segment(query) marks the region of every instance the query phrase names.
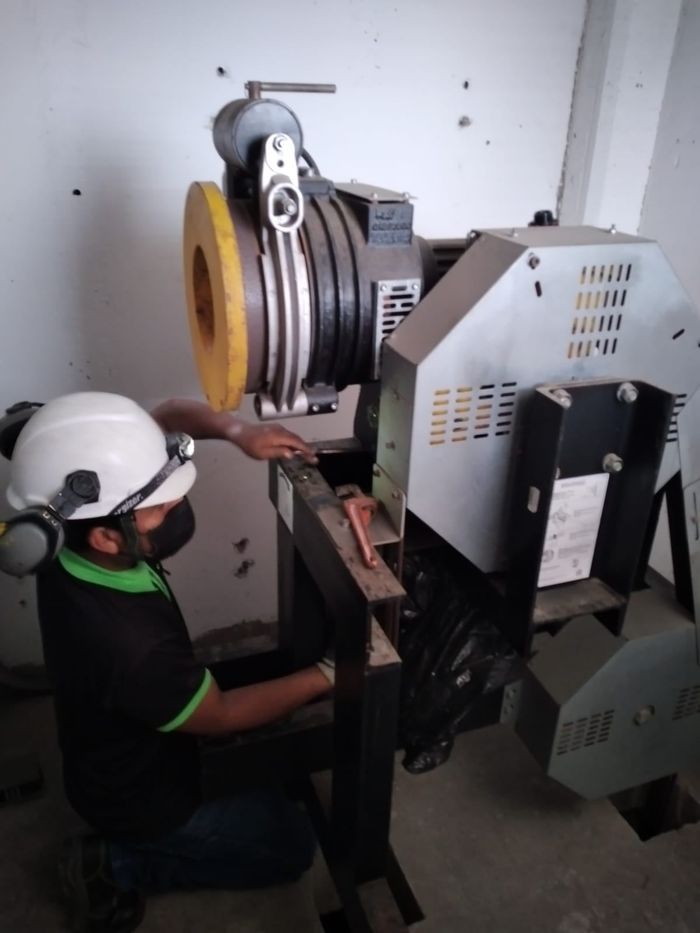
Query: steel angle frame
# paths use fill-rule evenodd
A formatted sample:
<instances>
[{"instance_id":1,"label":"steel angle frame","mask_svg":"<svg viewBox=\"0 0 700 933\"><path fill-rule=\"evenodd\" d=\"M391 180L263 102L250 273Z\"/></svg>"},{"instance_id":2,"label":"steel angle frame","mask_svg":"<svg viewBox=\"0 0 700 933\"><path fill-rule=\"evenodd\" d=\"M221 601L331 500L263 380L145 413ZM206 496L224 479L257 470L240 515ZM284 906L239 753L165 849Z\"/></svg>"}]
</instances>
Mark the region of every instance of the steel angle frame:
<instances>
[{"instance_id":1,"label":"steel angle frame","mask_svg":"<svg viewBox=\"0 0 700 933\"><path fill-rule=\"evenodd\" d=\"M322 806L309 781L306 785L307 803L342 904L347 930L358 931L405 929L405 925L386 927L375 918L386 914L376 903L392 904L393 923L406 924L422 920L422 914L390 848L389 835L398 717L401 664L399 658L377 619L391 619L405 591L382 558L377 569L365 568L341 503L318 468L293 461L270 464L270 496L278 512L279 596L280 649L290 652L296 667L318 659L326 643L334 646L336 669L332 731L332 782L329 807Z\"/></svg>"}]
</instances>

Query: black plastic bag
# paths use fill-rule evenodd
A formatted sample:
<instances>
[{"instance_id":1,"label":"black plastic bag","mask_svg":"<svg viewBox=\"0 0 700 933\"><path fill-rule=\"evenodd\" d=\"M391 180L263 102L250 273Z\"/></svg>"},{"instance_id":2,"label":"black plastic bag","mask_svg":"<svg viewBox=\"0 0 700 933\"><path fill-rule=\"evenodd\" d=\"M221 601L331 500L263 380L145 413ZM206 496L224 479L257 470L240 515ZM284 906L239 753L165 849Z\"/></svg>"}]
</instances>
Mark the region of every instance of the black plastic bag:
<instances>
[{"instance_id":1,"label":"black plastic bag","mask_svg":"<svg viewBox=\"0 0 700 933\"><path fill-rule=\"evenodd\" d=\"M403 764L410 773L422 773L438 766L449 758L455 736L481 697L501 687L508 681L517 658L516 654L490 619L493 615L493 596L482 578L474 571L467 570L461 560L443 549L407 555L404 566L404 583L408 595L402 608L400 645L403 667L400 724L400 739L405 752Z\"/></svg>"}]
</instances>

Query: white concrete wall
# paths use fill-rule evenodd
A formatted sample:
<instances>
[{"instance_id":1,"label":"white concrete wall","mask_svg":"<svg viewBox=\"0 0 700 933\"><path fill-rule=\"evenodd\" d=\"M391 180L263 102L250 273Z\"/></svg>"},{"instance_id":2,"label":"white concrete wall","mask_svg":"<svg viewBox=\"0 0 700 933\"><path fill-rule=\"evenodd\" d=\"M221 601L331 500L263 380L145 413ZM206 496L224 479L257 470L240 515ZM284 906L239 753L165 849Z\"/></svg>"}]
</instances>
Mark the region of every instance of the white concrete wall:
<instances>
[{"instance_id":1,"label":"white concrete wall","mask_svg":"<svg viewBox=\"0 0 700 933\"><path fill-rule=\"evenodd\" d=\"M678 26L682 0L590 0L587 15L576 82L561 195L560 218L562 224L589 224L606 228L614 224L621 232L637 233Z\"/></svg>"},{"instance_id":2,"label":"white concrete wall","mask_svg":"<svg viewBox=\"0 0 700 933\"><path fill-rule=\"evenodd\" d=\"M640 228L641 234L658 240L695 304L700 309L700 263L698 259L698 219L700 215L700 28L700 4L695 0L685 0L681 14L673 62L670 70L642 212ZM672 574L667 525L662 523L652 556L653 564L669 578Z\"/></svg>"},{"instance_id":3,"label":"white concrete wall","mask_svg":"<svg viewBox=\"0 0 700 933\"><path fill-rule=\"evenodd\" d=\"M84 387L122 392L148 403L169 395L200 395L189 349L181 279L180 234L183 199L191 179L219 179L222 168L210 141L210 120L225 102L242 94L245 79L337 82L338 96L287 98L303 120L307 145L327 175L339 180L353 177L416 194L416 230L430 236L460 236L473 226L525 224L535 209L555 206L565 147L574 78L585 10L584 0L309 0L255 4L238 0L101 0L3 0L0 36L0 115L3 183L0 187L0 288L3 329L0 405L26 398L41 400ZM276 598L273 514L266 496L267 470L219 444L199 455L201 481L193 496L200 520L198 540L174 563L176 588L194 634L246 618L275 618ZM30 582L1 579L0 662L17 663L41 659ZM340 415L296 423L309 438L348 434L352 405L346 402ZM244 558L256 562L243 580L233 574ZM238 555L231 542L250 538L247 553Z\"/></svg>"},{"instance_id":4,"label":"white concrete wall","mask_svg":"<svg viewBox=\"0 0 700 933\"><path fill-rule=\"evenodd\" d=\"M676 51L669 77L643 209L640 229L643 235L657 238L696 304L700 307L700 263L698 259L698 229L700 214L700 5L694 0L686 0L681 17Z\"/></svg>"}]
</instances>

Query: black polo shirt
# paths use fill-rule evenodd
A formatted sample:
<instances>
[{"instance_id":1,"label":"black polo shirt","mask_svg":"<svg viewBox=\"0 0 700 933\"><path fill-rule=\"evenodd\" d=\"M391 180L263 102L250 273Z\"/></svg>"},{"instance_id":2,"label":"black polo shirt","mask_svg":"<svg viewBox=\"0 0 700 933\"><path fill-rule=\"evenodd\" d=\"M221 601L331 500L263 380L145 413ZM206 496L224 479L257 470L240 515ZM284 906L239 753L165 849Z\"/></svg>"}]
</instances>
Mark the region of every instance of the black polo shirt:
<instances>
[{"instance_id":1,"label":"black polo shirt","mask_svg":"<svg viewBox=\"0 0 700 933\"><path fill-rule=\"evenodd\" d=\"M145 562L127 571L108 571L66 549L37 580L39 616L47 668L53 686L67 797L77 812L101 834L114 839L139 841L156 839L186 822L200 801L196 738L176 730L198 706L211 684L211 673L195 660L185 622L163 577Z\"/></svg>"}]
</instances>

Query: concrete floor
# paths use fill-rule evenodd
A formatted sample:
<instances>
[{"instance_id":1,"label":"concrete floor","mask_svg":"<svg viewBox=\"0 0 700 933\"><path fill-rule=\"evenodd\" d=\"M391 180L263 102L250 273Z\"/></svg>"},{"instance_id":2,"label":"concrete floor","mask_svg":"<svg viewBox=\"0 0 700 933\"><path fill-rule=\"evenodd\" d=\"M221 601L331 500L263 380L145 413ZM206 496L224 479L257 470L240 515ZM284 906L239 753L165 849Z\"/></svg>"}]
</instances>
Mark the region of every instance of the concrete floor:
<instances>
[{"instance_id":1,"label":"concrete floor","mask_svg":"<svg viewBox=\"0 0 700 933\"><path fill-rule=\"evenodd\" d=\"M642 843L607 801L585 803L543 777L519 740L504 727L494 727L462 737L449 764L431 774L413 778L397 768L393 842L401 863L428 918L414 929L419 933L605 933L696 933L700 928L700 824ZM64 929L55 882L55 853L62 836L81 827L63 799L50 700L38 699L0 707L0 756L37 751L47 778L47 794L39 800L0 808L0 933L50 933ZM314 906L314 879L308 877L300 884L261 892L199 893L166 896L150 900L142 933L279 933L313 933L319 929Z\"/></svg>"}]
</instances>

